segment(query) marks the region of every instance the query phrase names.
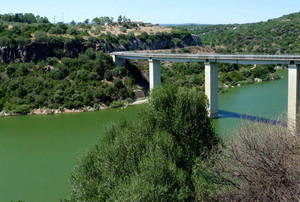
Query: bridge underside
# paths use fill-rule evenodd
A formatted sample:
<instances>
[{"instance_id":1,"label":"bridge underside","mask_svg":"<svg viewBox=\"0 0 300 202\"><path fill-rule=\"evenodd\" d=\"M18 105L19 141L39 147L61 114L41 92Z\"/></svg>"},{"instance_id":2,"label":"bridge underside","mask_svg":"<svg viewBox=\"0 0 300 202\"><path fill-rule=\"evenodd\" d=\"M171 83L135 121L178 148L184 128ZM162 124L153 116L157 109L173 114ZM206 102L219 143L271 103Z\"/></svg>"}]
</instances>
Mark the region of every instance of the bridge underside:
<instances>
[{"instance_id":1,"label":"bridge underside","mask_svg":"<svg viewBox=\"0 0 300 202\"><path fill-rule=\"evenodd\" d=\"M143 59L149 61L150 85L150 90L161 83L161 77L160 62L161 60L175 62L205 62L205 93L209 102L209 116L212 118L218 118L218 67L217 63L223 63L251 65L260 64L284 64L288 65L289 76L288 81L288 111L287 109L288 127L290 130L295 132L297 128L297 115L299 114L300 88L300 56L294 55L286 55L282 56L270 55L202 55L180 54L156 54L142 53L120 52L111 54L117 66L122 66L125 64L125 60L130 59Z\"/></svg>"}]
</instances>

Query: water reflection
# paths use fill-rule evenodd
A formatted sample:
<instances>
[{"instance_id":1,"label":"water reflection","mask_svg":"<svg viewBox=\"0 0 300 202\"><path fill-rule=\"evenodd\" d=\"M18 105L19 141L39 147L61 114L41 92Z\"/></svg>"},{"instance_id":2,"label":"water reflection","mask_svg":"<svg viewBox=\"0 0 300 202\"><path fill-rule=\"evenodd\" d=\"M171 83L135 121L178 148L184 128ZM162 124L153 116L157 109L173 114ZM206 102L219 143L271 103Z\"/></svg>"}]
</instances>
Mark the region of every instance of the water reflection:
<instances>
[{"instance_id":1,"label":"water reflection","mask_svg":"<svg viewBox=\"0 0 300 202\"><path fill-rule=\"evenodd\" d=\"M284 122L272 119L266 118L255 116L244 114L233 112L223 110L219 110L219 115L218 119L231 118L235 118L240 119L247 120L255 122L260 122L268 124L275 125L280 124L285 126L286 124Z\"/></svg>"}]
</instances>

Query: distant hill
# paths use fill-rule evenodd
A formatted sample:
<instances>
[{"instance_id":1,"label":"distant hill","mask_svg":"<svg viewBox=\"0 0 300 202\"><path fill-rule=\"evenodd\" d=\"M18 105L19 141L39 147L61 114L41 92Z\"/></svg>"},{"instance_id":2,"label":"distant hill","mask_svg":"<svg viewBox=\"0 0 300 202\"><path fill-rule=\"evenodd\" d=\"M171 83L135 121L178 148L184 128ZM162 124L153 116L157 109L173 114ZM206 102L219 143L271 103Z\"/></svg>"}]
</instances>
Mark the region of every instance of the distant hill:
<instances>
[{"instance_id":1,"label":"distant hill","mask_svg":"<svg viewBox=\"0 0 300 202\"><path fill-rule=\"evenodd\" d=\"M216 52L223 53L242 53L265 54L300 54L300 13L293 13L281 17L263 22L243 24L235 24L215 25L201 26L203 25L196 26L184 25L179 28L188 29L199 35L202 41L203 45L211 46Z\"/></svg>"},{"instance_id":2,"label":"distant hill","mask_svg":"<svg viewBox=\"0 0 300 202\"><path fill-rule=\"evenodd\" d=\"M167 27L171 27L186 26L190 27L197 26L203 26L210 25L212 24L208 24L194 23L183 23L181 24L160 24L160 26Z\"/></svg>"}]
</instances>

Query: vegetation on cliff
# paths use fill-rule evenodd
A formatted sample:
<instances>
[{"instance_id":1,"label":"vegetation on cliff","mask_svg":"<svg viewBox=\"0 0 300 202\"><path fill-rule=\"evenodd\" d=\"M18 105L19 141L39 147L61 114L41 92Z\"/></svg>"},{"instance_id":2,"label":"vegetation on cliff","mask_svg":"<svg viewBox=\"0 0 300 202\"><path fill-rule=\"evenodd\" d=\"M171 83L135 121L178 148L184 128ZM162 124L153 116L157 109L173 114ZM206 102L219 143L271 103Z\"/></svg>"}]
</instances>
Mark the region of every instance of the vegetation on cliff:
<instances>
[{"instance_id":1,"label":"vegetation on cliff","mask_svg":"<svg viewBox=\"0 0 300 202\"><path fill-rule=\"evenodd\" d=\"M55 24L50 23L47 19L29 14L6 14L0 16L0 47L5 47L0 50L0 60L6 63L12 62L17 60L27 62L44 60L48 57L76 57L90 47L97 51L111 52L116 51L154 49L163 49L181 47L192 45L199 45L201 41L192 36L190 32L174 30L167 28L153 27L143 30L145 26L132 22L124 16L117 23L113 23L109 17L101 17L93 19L92 24L87 21L80 23L71 22L70 24L59 23ZM44 52L37 57L34 53L40 51ZM122 29L123 27L127 31L117 31L114 29ZM29 55L27 57L24 52Z\"/></svg>"}]
</instances>

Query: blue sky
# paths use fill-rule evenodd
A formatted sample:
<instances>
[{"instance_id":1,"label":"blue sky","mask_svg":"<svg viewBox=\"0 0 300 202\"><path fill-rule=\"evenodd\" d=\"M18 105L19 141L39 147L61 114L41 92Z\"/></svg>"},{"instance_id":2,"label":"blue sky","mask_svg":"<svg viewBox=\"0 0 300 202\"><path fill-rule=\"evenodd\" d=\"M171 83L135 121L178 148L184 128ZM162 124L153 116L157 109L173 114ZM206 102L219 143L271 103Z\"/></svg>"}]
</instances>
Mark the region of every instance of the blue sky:
<instances>
[{"instance_id":1,"label":"blue sky","mask_svg":"<svg viewBox=\"0 0 300 202\"><path fill-rule=\"evenodd\" d=\"M37 15L48 17L52 23L55 15L56 21L62 21L64 15L64 22L69 22L73 20L77 22L81 22L88 18L91 20L95 17L104 16L114 17L115 19L121 14L132 20L164 24L165 23L192 23L215 24L242 23L257 22L279 17L283 15L300 11L300 0L131 0L129 1L121 0L35 0L0 0L0 13L33 13Z\"/></svg>"}]
</instances>

